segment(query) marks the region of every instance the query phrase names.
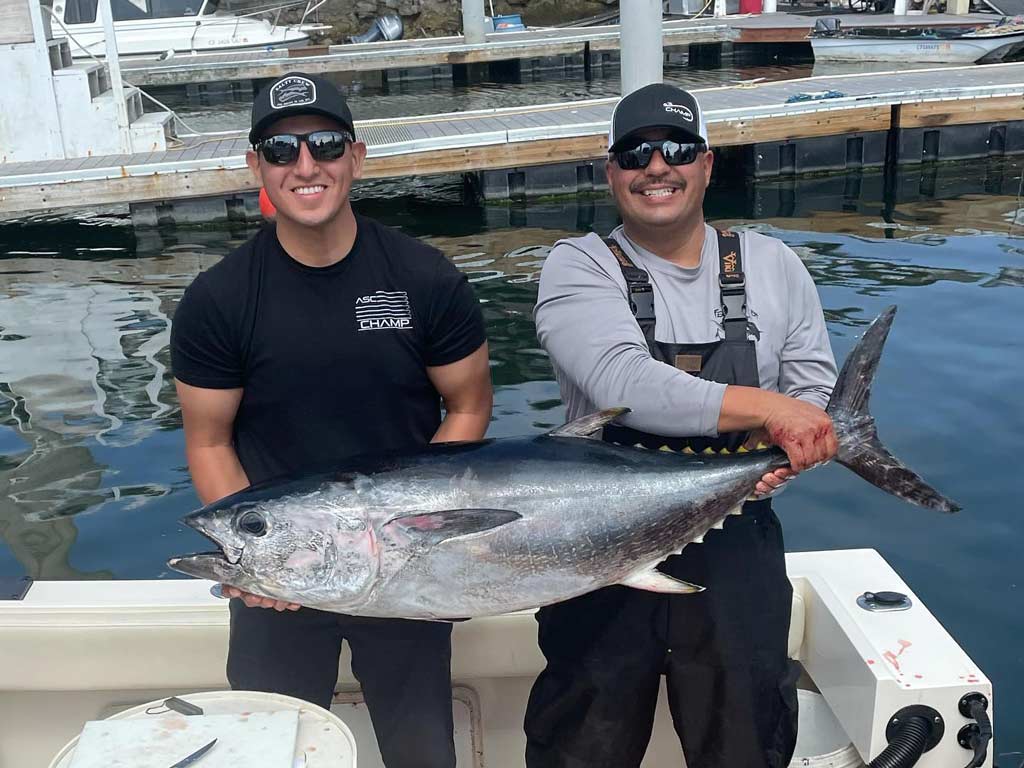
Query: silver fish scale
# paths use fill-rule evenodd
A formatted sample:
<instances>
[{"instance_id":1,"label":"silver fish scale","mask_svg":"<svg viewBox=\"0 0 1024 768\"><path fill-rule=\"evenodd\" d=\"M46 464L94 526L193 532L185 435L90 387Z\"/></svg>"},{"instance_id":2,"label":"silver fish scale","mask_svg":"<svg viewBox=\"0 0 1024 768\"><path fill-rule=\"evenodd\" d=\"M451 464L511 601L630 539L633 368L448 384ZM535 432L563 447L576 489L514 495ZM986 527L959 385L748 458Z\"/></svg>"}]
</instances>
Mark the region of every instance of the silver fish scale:
<instances>
[{"instance_id":1,"label":"silver fish scale","mask_svg":"<svg viewBox=\"0 0 1024 768\"><path fill-rule=\"evenodd\" d=\"M628 466L594 465L586 455L570 462L563 457L553 465L547 455L513 464L486 461L484 456L475 454L470 473L453 471L450 478L470 478L475 492L468 492L465 479L452 485L460 490L454 497L478 508L513 509L523 518L483 534L447 540L400 563L382 560L381 579L368 600L356 610L367 615L406 615L414 617L457 617L501 613L549 603L621 581L643 563L653 565L707 531L747 496L771 459L764 457L730 461L659 453L641 454L634 450L596 444L604 457L628 452ZM389 478L378 476L377 485L388 484Z\"/></svg>"}]
</instances>

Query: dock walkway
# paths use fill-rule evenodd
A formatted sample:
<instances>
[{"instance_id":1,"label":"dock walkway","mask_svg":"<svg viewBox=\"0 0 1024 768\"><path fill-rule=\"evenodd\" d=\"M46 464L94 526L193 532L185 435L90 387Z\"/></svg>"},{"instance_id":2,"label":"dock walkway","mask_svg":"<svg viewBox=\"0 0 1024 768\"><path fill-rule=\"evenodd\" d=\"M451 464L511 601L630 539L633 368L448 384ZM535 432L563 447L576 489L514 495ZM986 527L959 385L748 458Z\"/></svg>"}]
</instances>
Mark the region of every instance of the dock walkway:
<instances>
[{"instance_id":1,"label":"dock walkway","mask_svg":"<svg viewBox=\"0 0 1024 768\"><path fill-rule=\"evenodd\" d=\"M935 126L1024 121L1024 62L956 68L820 77L709 88L696 91L706 110L711 143L719 147L862 134ZM356 133L369 147L364 177L379 178L495 170L599 159L605 154L607 129L615 98L394 119L356 121ZM184 137L182 146L167 152L0 165L0 215L6 216L58 209L227 195L255 188L243 158L247 147L242 133ZM1012 139L1005 151L1018 151ZM894 125L894 107L900 110Z\"/></svg>"},{"instance_id":2,"label":"dock walkway","mask_svg":"<svg viewBox=\"0 0 1024 768\"><path fill-rule=\"evenodd\" d=\"M484 45L466 45L461 36L402 40L398 41L214 54L179 55L163 60L135 58L121 62L125 79L137 86L155 85L164 86L193 83L273 78L297 69L311 73L383 71L429 67L488 63L582 53L585 57L619 49L620 37L618 24L590 27L545 29L488 34ZM666 50L694 44L737 43L788 43L804 41L818 16L777 13L754 16L737 16L664 21L663 44ZM846 27L885 26L978 26L995 22L995 15L974 13L964 16L940 14L898 17L891 14L835 14Z\"/></svg>"}]
</instances>

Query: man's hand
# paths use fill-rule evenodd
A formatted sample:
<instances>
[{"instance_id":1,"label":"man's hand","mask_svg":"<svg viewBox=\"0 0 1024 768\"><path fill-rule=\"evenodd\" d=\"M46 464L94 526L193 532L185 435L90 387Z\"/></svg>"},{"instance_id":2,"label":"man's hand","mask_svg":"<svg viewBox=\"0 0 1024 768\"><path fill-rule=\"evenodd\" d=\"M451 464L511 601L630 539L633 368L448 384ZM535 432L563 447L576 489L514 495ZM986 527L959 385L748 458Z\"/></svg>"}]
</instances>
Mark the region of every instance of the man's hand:
<instances>
[{"instance_id":1,"label":"man's hand","mask_svg":"<svg viewBox=\"0 0 1024 768\"><path fill-rule=\"evenodd\" d=\"M756 486L756 493L761 496L775 491L787 480L804 470L831 459L838 452L838 443L831 419L821 408L783 394L740 385L727 385L724 395L718 422L718 433L749 431L748 449L760 443L774 444L786 452L791 465L766 474Z\"/></svg>"},{"instance_id":2,"label":"man's hand","mask_svg":"<svg viewBox=\"0 0 1024 768\"><path fill-rule=\"evenodd\" d=\"M788 466L766 473L757 484L755 490L755 496L767 496L780 489L786 481L799 474ZM749 450L755 450L770 444L770 437L767 430L759 429L751 432L744 446Z\"/></svg>"},{"instance_id":3,"label":"man's hand","mask_svg":"<svg viewBox=\"0 0 1024 768\"><path fill-rule=\"evenodd\" d=\"M755 487L755 495L760 496L766 496L773 493L778 490L784 485L786 481L797 475L798 473L788 468L781 468L765 474Z\"/></svg>"},{"instance_id":4,"label":"man's hand","mask_svg":"<svg viewBox=\"0 0 1024 768\"><path fill-rule=\"evenodd\" d=\"M268 608L272 608L280 612L286 610L295 611L301 608L301 605L271 598L259 596L244 591L230 585L222 584L221 589L222 595L227 598L240 598L247 607L253 608L257 607Z\"/></svg>"},{"instance_id":5,"label":"man's hand","mask_svg":"<svg viewBox=\"0 0 1024 768\"><path fill-rule=\"evenodd\" d=\"M832 459L838 451L838 443L831 419L823 409L797 399L784 396L773 398L772 407L765 418L764 427L770 442L782 448L790 459L792 475Z\"/></svg>"}]
</instances>

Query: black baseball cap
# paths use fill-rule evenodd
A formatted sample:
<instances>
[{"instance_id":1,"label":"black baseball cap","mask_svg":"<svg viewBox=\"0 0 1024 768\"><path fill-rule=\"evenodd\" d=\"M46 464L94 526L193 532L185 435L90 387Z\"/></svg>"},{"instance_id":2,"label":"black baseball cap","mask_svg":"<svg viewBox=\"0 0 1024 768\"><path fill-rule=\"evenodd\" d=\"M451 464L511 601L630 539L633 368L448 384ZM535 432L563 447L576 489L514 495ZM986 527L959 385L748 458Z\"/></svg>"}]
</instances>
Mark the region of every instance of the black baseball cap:
<instances>
[{"instance_id":1,"label":"black baseball cap","mask_svg":"<svg viewBox=\"0 0 1024 768\"><path fill-rule=\"evenodd\" d=\"M350 109L344 97L336 86L324 77L297 72L292 72L278 78L260 91L253 102L249 143L254 144L263 138L263 133L272 123L289 116L307 114L321 115L335 120L355 136L353 121Z\"/></svg>"},{"instance_id":2,"label":"black baseball cap","mask_svg":"<svg viewBox=\"0 0 1024 768\"><path fill-rule=\"evenodd\" d=\"M608 142L609 152L619 150L623 142L639 131L654 128L666 128L684 135L689 140L708 144L704 115L696 99L690 92L668 84L654 83L643 87L621 98L613 111Z\"/></svg>"}]
</instances>

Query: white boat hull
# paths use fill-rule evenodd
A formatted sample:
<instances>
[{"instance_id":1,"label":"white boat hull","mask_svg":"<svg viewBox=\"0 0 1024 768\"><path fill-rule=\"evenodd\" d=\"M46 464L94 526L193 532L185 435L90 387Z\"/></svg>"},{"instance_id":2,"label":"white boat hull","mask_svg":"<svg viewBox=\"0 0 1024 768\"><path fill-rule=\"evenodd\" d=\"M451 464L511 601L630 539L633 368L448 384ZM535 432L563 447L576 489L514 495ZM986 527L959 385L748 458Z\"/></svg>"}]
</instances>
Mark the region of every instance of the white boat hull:
<instances>
[{"instance_id":1,"label":"white boat hull","mask_svg":"<svg viewBox=\"0 0 1024 768\"><path fill-rule=\"evenodd\" d=\"M114 23L120 57L161 55L173 50L175 54L208 53L244 50L263 50L301 45L310 40L307 32L300 26L274 26L265 19L214 14L201 17L177 17L131 21L118 21ZM104 56L105 50L104 34L100 22L65 25L73 38L69 40L72 57Z\"/></svg>"},{"instance_id":2,"label":"white boat hull","mask_svg":"<svg viewBox=\"0 0 1024 768\"><path fill-rule=\"evenodd\" d=\"M931 63L950 63L969 64L994 55L1005 47L1004 56L1012 48L1024 42L1024 33L1004 36L948 39L893 39L858 37L810 37L815 61L842 61L847 62L870 61L892 61L910 64Z\"/></svg>"},{"instance_id":3,"label":"white boat hull","mask_svg":"<svg viewBox=\"0 0 1024 768\"><path fill-rule=\"evenodd\" d=\"M210 595L208 581L165 580L105 582L42 582L34 584L23 601L0 601L0 766L47 767L88 722L167 696L226 689L225 668L228 628L227 603ZM886 748L886 727L893 714L908 705L931 705L945 720L945 736L917 764L919 768L946 768L967 763L967 754L956 742L956 733L969 722L958 711L959 698L976 690L992 700L992 685L884 560L872 550L788 554L787 565L795 596L789 650L822 695L855 749L866 762ZM521 724L530 687L544 662L536 645L536 624L530 611L455 624L453 639L453 671L457 746L460 768L522 768L525 741ZM376 768L382 764L346 651L341 660L341 672L333 711L349 726L357 742L360 768ZM644 768L682 764L681 753L663 697ZM908 611L872 613L857 606L857 597L867 591L893 590L906 593L914 604ZM309 767L338 766L324 756L326 762L311 761ZM996 749L990 745L985 766L991 768Z\"/></svg>"}]
</instances>

